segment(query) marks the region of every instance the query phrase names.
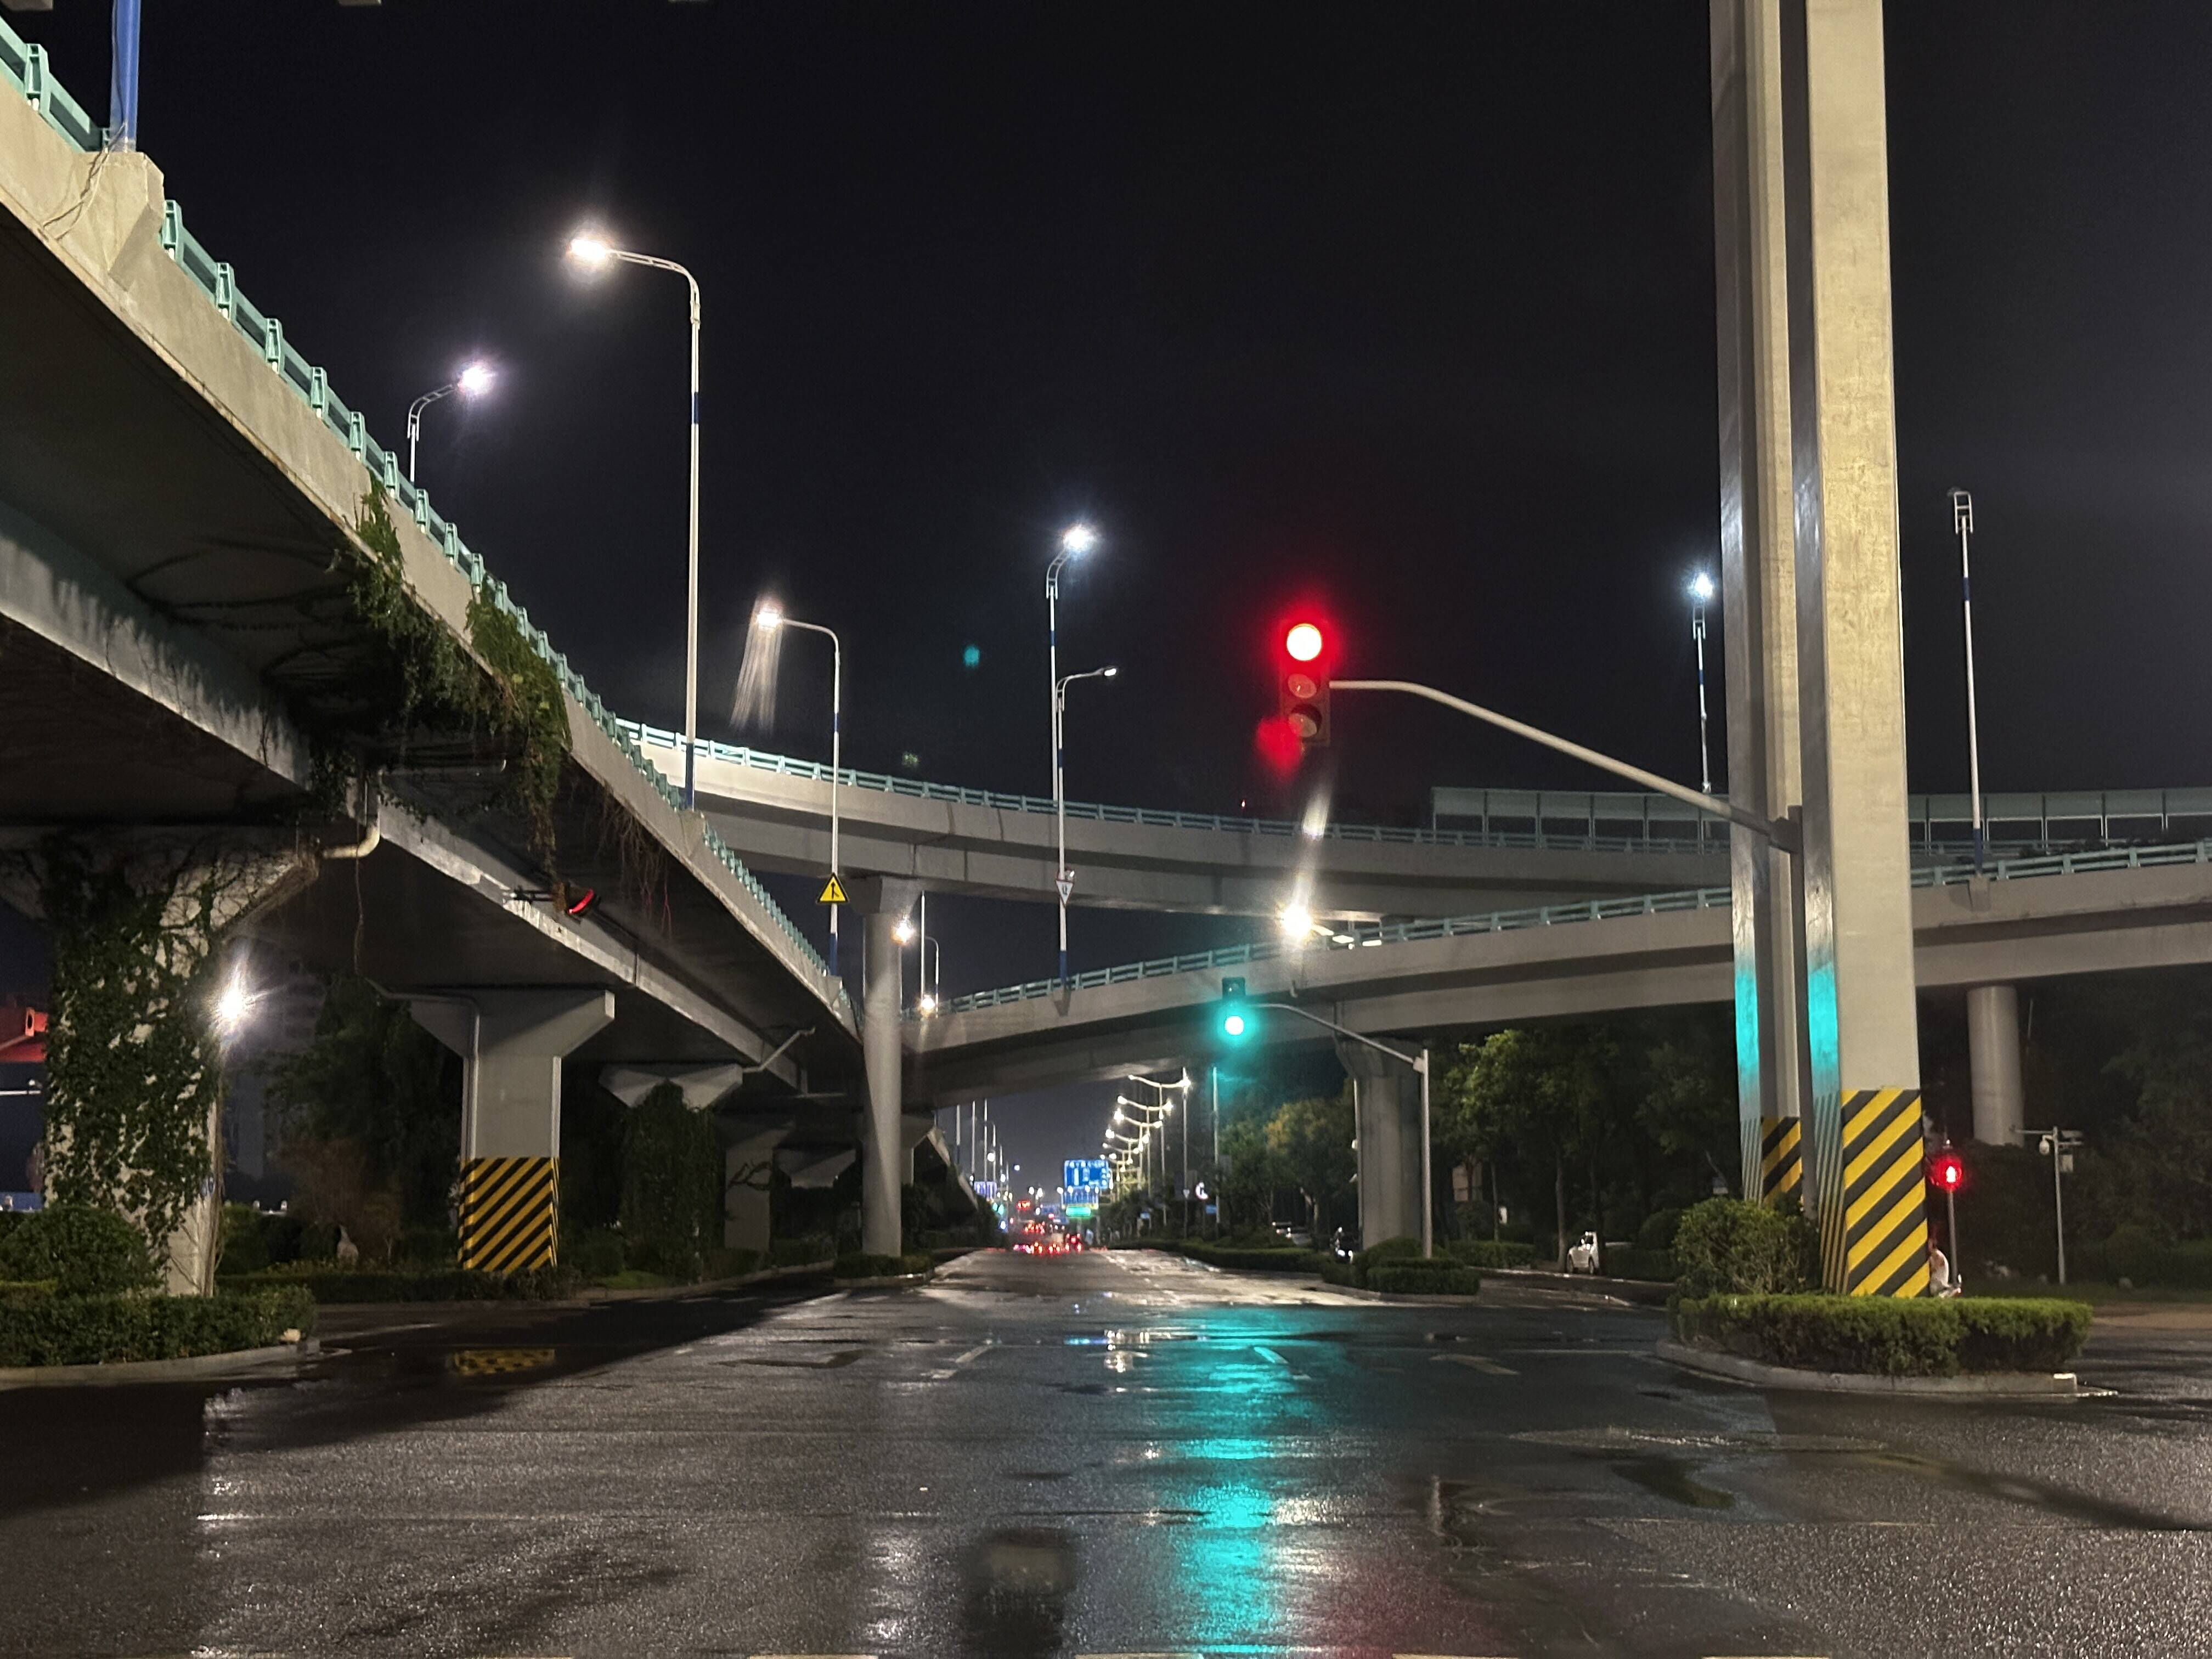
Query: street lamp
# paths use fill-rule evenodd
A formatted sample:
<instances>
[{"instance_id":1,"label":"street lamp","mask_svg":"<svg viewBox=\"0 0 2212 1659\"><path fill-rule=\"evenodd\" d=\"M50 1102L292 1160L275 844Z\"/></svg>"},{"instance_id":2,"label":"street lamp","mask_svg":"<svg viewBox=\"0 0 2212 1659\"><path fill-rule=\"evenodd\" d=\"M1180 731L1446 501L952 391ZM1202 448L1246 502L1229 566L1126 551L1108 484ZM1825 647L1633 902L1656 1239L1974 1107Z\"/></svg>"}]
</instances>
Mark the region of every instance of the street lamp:
<instances>
[{"instance_id":1,"label":"street lamp","mask_svg":"<svg viewBox=\"0 0 2212 1659\"><path fill-rule=\"evenodd\" d=\"M840 877L840 791L842 777L842 641L833 629L788 617L774 600L763 599L757 604L752 616L752 627L766 635L787 628L814 633L829 638L833 647L832 752L830 796L830 880L825 888L842 890ZM839 915L842 904L830 904L829 967L834 977L838 972ZM691 768L690 750L686 747L687 805Z\"/></svg>"},{"instance_id":2,"label":"street lamp","mask_svg":"<svg viewBox=\"0 0 2212 1659\"><path fill-rule=\"evenodd\" d=\"M1708 712L1705 660L1706 630L1706 608L1717 591L1710 573L1700 569L1694 574L1687 587L1692 605L1692 623L1696 653L1702 788L1705 794L1712 794L1708 732Z\"/></svg>"},{"instance_id":3,"label":"street lamp","mask_svg":"<svg viewBox=\"0 0 2212 1659\"><path fill-rule=\"evenodd\" d=\"M696 277L680 264L617 247L599 234L586 232L573 236L567 255L586 270L600 270L615 263L634 264L679 275L686 281L689 293L690 391L690 409L689 558L686 643L684 800L686 810L696 805L696 763L699 591L700 378L701 297ZM833 912L832 963L835 967L835 933Z\"/></svg>"},{"instance_id":4,"label":"street lamp","mask_svg":"<svg viewBox=\"0 0 2212 1659\"><path fill-rule=\"evenodd\" d=\"M408 410L406 422L408 453L407 475L410 483L416 479L416 455L422 411L430 404L456 392L472 399L490 389L497 376L492 366L479 361L465 365L453 380L416 398Z\"/></svg>"},{"instance_id":5,"label":"street lamp","mask_svg":"<svg viewBox=\"0 0 2212 1659\"><path fill-rule=\"evenodd\" d=\"M1080 521L1065 530L1060 540L1059 550L1048 566L1044 586L1048 607L1048 684L1054 789L1057 842L1057 865L1055 884L1059 896L1059 979L1064 984L1067 979L1067 906L1073 882L1066 855L1062 714L1064 686L1057 667L1057 604L1060 571L1069 560L1083 556L1096 547L1099 538L1094 528Z\"/></svg>"},{"instance_id":6,"label":"street lamp","mask_svg":"<svg viewBox=\"0 0 2212 1659\"><path fill-rule=\"evenodd\" d=\"M1972 609L1969 542L1974 526L1971 494L1956 487L1950 491L1955 531L1960 544L1966 703L1969 733L1970 784L1974 842L1974 864L1978 875L1983 868L1985 836L1978 764L1978 720Z\"/></svg>"}]
</instances>

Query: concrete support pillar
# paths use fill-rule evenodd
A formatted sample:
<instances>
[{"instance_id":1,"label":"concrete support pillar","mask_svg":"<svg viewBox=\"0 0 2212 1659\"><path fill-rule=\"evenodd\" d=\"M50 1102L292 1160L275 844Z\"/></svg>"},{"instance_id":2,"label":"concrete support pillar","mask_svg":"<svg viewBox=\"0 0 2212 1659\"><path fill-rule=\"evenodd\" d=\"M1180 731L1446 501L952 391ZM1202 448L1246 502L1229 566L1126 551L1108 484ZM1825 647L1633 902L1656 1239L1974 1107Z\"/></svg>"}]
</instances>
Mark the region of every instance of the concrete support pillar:
<instances>
[{"instance_id":1,"label":"concrete support pillar","mask_svg":"<svg viewBox=\"0 0 2212 1659\"><path fill-rule=\"evenodd\" d=\"M1420 1238L1425 1196L1422 1178L1419 1079L1411 1068L1362 1044L1339 1042L1339 1056L1354 1086L1359 1218L1363 1244L1370 1246L1390 1237Z\"/></svg>"},{"instance_id":2,"label":"concrete support pillar","mask_svg":"<svg viewBox=\"0 0 2212 1659\"><path fill-rule=\"evenodd\" d=\"M865 916L861 1032L867 1099L860 1117L862 1199L862 1249L870 1254L898 1255L902 1250L902 1189L908 1160L902 1134L902 1034L901 1001L901 947L892 932L919 897L919 884L881 878L848 882L853 908Z\"/></svg>"},{"instance_id":3,"label":"concrete support pillar","mask_svg":"<svg viewBox=\"0 0 2212 1659\"><path fill-rule=\"evenodd\" d=\"M1920 1079L1911 904L1893 387L1882 0L1788 0L1780 7L1800 703L1805 803L1802 877L1810 1079L1808 1152L1829 1287L1854 1293L1917 1295L1927 1282L1920 1137L1894 1133L1900 1116L1918 1117Z\"/></svg>"},{"instance_id":4,"label":"concrete support pillar","mask_svg":"<svg viewBox=\"0 0 2212 1659\"><path fill-rule=\"evenodd\" d=\"M1802 801L1792 486L1780 18L1773 0L1711 0L1719 412L1721 586L1726 674L1729 793L1734 802L1779 822ZM1762 1166L1762 1136L1794 1135L1809 1091L1796 860L1765 838L1735 825L1730 837L1741 1194L1754 1198L1775 1185Z\"/></svg>"},{"instance_id":5,"label":"concrete support pillar","mask_svg":"<svg viewBox=\"0 0 2212 1659\"><path fill-rule=\"evenodd\" d=\"M556 1258L562 1060L566 1055L611 1023L615 1012L613 993L602 989L484 990L448 994L414 994L407 997L414 1019L464 1060L459 1259L463 1267L513 1273L551 1265Z\"/></svg>"},{"instance_id":6,"label":"concrete support pillar","mask_svg":"<svg viewBox=\"0 0 2212 1659\"><path fill-rule=\"evenodd\" d=\"M786 1125L769 1127L741 1126L725 1145L725 1217L723 1243L726 1248L766 1251L771 1238L771 1176L775 1150L790 1133Z\"/></svg>"},{"instance_id":7,"label":"concrete support pillar","mask_svg":"<svg viewBox=\"0 0 2212 1659\"><path fill-rule=\"evenodd\" d=\"M1972 1109L1972 1136L1977 1141L1999 1145L2019 1146L2025 1119L2021 1060L2021 1035L2017 989L2012 985L1986 985L1968 988L1966 1000Z\"/></svg>"}]
</instances>

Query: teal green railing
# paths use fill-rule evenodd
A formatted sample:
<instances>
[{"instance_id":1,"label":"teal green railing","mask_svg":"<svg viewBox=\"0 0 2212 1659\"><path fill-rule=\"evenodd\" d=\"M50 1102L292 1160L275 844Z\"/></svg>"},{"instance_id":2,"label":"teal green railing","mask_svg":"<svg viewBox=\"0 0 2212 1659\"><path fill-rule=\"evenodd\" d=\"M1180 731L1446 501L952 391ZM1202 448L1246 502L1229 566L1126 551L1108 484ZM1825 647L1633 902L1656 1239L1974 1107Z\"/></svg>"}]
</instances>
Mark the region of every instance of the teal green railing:
<instances>
[{"instance_id":1,"label":"teal green railing","mask_svg":"<svg viewBox=\"0 0 2212 1659\"><path fill-rule=\"evenodd\" d=\"M1350 925L1326 941L1270 939L1086 971L1071 977L1075 990L1248 964L1319 950L1343 951L1662 913L1728 908L1732 890L1722 886L1401 923ZM2212 862L2212 838L2190 843L2145 848L2110 848L1996 861L1985 866L1986 878L2000 881ZM1062 982L1047 979L954 997L943 1005L943 1012L956 1013L1051 996ZM1971 867L1938 866L1914 870L1911 884L1917 888L1961 884L1974 878Z\"/></svg>"},{"instance_id":2,"label":"teal green railing","mask_svg":"<svg viewBox=\"0 0 2212 1659\"><path fill-rule=\"evenodd\" d=\"M630 729L627 731L459 536L456 527L435 511L427 493L403 476L398 457L368 434L362 416L337 397L323 369L308 362L286 338L281 319L260 310L240 290L232 266L214 258L187 230L177 203L164 204L161 245L242 336L258 349L268 365L351 451L444 555L498 609L513 618L532 647L554 670L562 685L671 806L681 811L681 793L645 757ZM105 133L53 78L43 47L27 45L0 21L0 76L31 101L52 129L84 153L96 151ZM704 845L796 947L817 974L830 978L829 966L810 940L710 825L701 823ZM841 982L835 994L840 1005L850 1005Z\"/></svg>"}]
</instances>

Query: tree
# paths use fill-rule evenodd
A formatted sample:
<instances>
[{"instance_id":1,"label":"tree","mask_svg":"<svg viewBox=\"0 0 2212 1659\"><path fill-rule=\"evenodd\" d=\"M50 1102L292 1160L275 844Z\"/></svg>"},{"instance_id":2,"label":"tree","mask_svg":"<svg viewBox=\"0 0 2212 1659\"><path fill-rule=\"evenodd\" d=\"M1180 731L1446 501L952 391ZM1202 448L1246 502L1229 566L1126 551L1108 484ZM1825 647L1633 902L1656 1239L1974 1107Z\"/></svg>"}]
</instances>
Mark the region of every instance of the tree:
<instances>
[{"instance_id":1,"label":"tree","mask_svg":"<svg viewBox=\"0 0 2212 1659\"><path fill-rule=\"evenodd\" d=\"M387 1000L365 980L340 974L331 980L310 1046L300 1054L273 1056L267 1063L268 1096L281 1116L289 1163L335 1194L341 1188L394 1194L400 1219L408 1226L445 1226L459 1163L460 1109L459 1062L410 1018L404 1004ZM343 1142L358 1148L357 1155L325 1152L317 1146Z\"/></svg>"},{"instance_id":2,"label":"tree","mask_svg":"<svg viewBox=\"0 0 2212 1659\"><path fill-rule=\"evenodd\" d=\"M1318 1241L1327 1219L1331 1219L1349 1194L1356 1171L1354 1112L1348 1085L1334 1097L1311 1097L1285 1102L1271 1117L1265 1133L1267 1148L1285 1176L1306 1200L1310 1222Z\"/></svg>"},{"instance_id":3,"label":"tree","mask_svg":"<svg viewBox=\"0 0 2212 1659\"><path fill-rule=\"evenodd\" d=\"M1597 1202L1596 1158L1608 1127L1609 1108L1616 1095L1620 1054L1612 1036L1600 1025L1576 1025L1499 1031L1479 1043L1463 1045L1459 1061L1446 1076L1444 1093L1454 1143L1492 1158L1510 1150L1527 1164L1551 1167L1558 1264L1564 1268L1567 1245L1566 1168L1570 1161L1590 1164L1594 1212Z\"/></svg>"}]
</instances>

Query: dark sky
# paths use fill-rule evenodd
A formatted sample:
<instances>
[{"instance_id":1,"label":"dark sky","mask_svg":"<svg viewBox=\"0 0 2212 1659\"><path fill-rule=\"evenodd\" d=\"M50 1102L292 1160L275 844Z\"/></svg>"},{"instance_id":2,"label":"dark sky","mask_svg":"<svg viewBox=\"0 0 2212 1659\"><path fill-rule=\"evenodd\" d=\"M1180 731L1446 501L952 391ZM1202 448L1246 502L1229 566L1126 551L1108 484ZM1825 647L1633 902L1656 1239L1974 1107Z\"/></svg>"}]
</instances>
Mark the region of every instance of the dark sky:
<instances>
[{"instance_id":1,"label":"dark sky","mask_svg":"<svg viewBox=\"0 0 2212 1659\"><path fill-rule=\"evenodd\" d=\"M492 399L430 412L422 471L436 501L611 704L665 725L680 717L685 368L681 283L645 270L580 283L559 253L580 224L694 267L705 289L705 708L726 709L749 608L763 590L845 634L849 763L1047 793L1042 571L1060 526L1083 515L1106 538L1063 603L1070 666L1117 661L1120 680L1079 688L1070 722L1071 794L1208 811L1291 806L1253 758L1253 726L1270 707L1266 624L1293 592L1326 596L1357 672L1431 680L1688 781L1698 758L1683 578L1711 553L1717 518L1707 61L1703 5L871 4L399 0L150 7L142 136L195 233L391 445L409 399L481 351L505 373ZM1911 3L1888 15L1899 408L1914 787L1965 787L1951 483L1975 490L1984 776L1992 790L2212 782L2202 636L2212 605L2212 14L2198 4ZM1339 702L1339 816L1416 817L1436 782L1591 786L1589 775L1437 710ZM1048 971L1050 923L945 906L949 989ZM53 14L9 15L89 107L105 103L105 4L60 0ZM799 650L765 746L826 754L827 653ZM1079 967L1213 935L1204 925L1083 917Z\"/></svg>"}]
</instances>

